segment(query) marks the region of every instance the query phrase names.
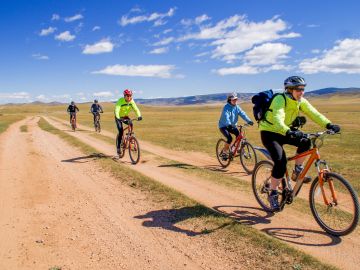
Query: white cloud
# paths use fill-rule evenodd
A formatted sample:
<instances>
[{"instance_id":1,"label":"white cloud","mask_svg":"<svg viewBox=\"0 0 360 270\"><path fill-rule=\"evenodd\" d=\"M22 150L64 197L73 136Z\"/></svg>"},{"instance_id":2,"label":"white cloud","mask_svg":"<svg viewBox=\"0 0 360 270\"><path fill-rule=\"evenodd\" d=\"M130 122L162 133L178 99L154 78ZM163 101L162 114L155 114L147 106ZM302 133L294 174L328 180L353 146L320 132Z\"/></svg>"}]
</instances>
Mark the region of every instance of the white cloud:
<instances>
[{"instance_id":1,"label":"white cloud","mask_svg":"<svg viewBox=\"0 0 360 270\"><path fill-rule=\"evenodd\" d=\"M180 38L179 41L194 40L213 40L211 45L216 47L215 48L212 53L212 58L218 58L228 62L231 59L237 59L239 54L243 53L257 45L281 39L300 37L300 34L292 32L286 32L290 28L284 21L277 17L274 17L266 21L256 22L248 21L246 16L234 15L219 22L213 26L200 27L200 31L198 32L188 34Z\"/></svg>"},{"instance_id":2,"label":"white cloud","mask_svg":"<svg viewBox=\"0 0 360 270\"><path fill-rule=\"evenodd\" d=\"M151 50L153 51L148 52L151 54L163 54L168 52L169 51L168 47L160 47L162 48L158 48Z\"/></svg>"},{"instance_id":3,"label":"white cloud","mask_svg":"<svg viewBox=\"0 0 360 270\"><path fill-rule=\"evenodd\" d=\"M163 31L163 34L166 34L173 31L172 29L167 29Z\"/></svg>"},{"instance_id":4,"label":"white cloud","mask_svg":"<svg viewBox=\"0 0 360 270\"><path fill-rule=\"evenodd\" d=\"M156 27L164 25L168 22L161 19L158 19L160 20L156 20L154 23L155 28Z\"/></svg>"},{"instance_id":5,"label":"white cloud","mask_svg":"<svg viewBox=\"0 0 360 270\"><path fill-rule=\"evenodd\" d=\"M100 91L102 92L97 92L93 93L93 96L98 97L112 97L113 95L113 93L109 91Z\"/></svg>"},{"instance_id":6,"label":"white cloud","mask_svg":"<svg viewBox=\"0 0 360 270\"><path fill-rule=\"evenodd\" d=\"M94 74L102 74L120 76L132 76L149 77L170 78L171 76L171 72L175 67L172 65L132 65L126 66L128 65L115 65L111 66L108 66L105 68L101 70L92 72Z\"/></svg>"},{"instance_id":7,"label":"white cloud","mask_svg":"<svg viewBox=\"0 0 360 270\"><path fill-rule=\"evenodd\" d=\"M56 14L53 14L51 20L53 21L60 20L60 15Z\"/></svg>"},{"instance_id":8,"label":"white cloud","mask_svg":"<svg viewBox=\"0 0 360 270\"><path fill-rule=\"evenodd\" d=\"M244 57L244 60L250 65L260 65L260 66L276 64L277 63L282 59L283 59L287 58L287 54L291 51L291 47L285 44L281 43L266 43L255 47L251 50L246 53Z\"/></svg>"},{"instance_id":9,"label":"white cloud","mask_svg":"<svg viewBox=\"0 0 360 270\"><path fill-rule=\"evenodd\" d=\"M164 38L164 39L154 43L153 46L162 46L167 45L176 40L175 39L174 37L167 37L169 38Z\"/></svg>"},{"instance_id":10,"label":"white cloud","mask_svg":"<svg viewBox=\"0 0 360 270\"><path fill-rule=\"evenodd\" d=\"M179 22L183 25L188 27L195 24L198 25L210 19L211 19L208 15L204 14L203 15L196 17L194 20L190 19L183 19Z\"/></svg>"},{"instance_id":11,"label":"white cloud","mask_svg":"<svg viewBox=\"0 0 360 270\"><path fill-rule=\"evenodd\" d=\"M45 94L41 94L37 96L34 98L41 101L49 101L49 98L44 95Z\"/></svg>"},{"instance_id":12,"label":"white cloud","mask_svg":"<svg viewBox=\"0 0 360 270\"><path fill-rule=\"evenodd\" d=\"M42 29L40 33L38 34L41 36L46 36L55 32L56 30L56 28L54 27L50 27L46 29Z\"/></svg>"},{"instance_id":13,"label":"white cloud","mask_svg":"<svg viewBox=\"0 0 360 270\"><path fill-rule=\"evenodd\" d=\"M312 74L322 72L337 73L360 74L360 39L346 39L337 41L335 46L331 49L327 51L324 51L322 55L314 58L304 59L299 65L300 70L304 73L308 74Z\"/></svg>"},{"instance_id":14,"label":"white cloud","mask_svg":"<svg viewBox=\"0 0 360 270\"><path fill-rule=\"evenodd\" d=\"M175 8L170 8L168 12L166 13L156 13L156 12L149 15L142 15L129 18L126 14L126 16L122 16L119 22L119 23L121 26L125 26L129 24L135 24L147 21L147 22L160 20L167 17L171 17L173 16L175 12Z\"/></svg>"},{"instance_id":15,"label":"white cloud","mask_svg":"<svg viewBox=\"0 0 360 270\"><path fill-rule=\"evenodd\" d=\"M92 45L86 45L82 53L85 54L95 54L108 53L113 51L114 45L109 39L104 39Z\"/></svg>"},{"instance_id":16,"label":"white cloud","mask_svg":"<svg viewBox=\"0 0 360 270\"><path fill-rule=\"evenodd\" d=\"M79 14L77 14L71 17L67 17L63 20L66 22L72 22L78 20L83 19L83 15Z\"/></svg>"},{"instance_id":17,"label":"white cloud","mask_svg":"<svg viewBox=\"0 0 360 270\"><path fill-rule=\"evenodd\" d=\"M68 31L66 31L59 34L60 35L55 36L55 39L58 40L68 42L73 40L77 37L74 35L70 35L72 34Z\"/></svg>"},{"instance_id":18,"label":"white cloud","mask_svg":"<svg viewBox=\"0 0 360 270\"><path fill-rule=\"evenodd\" d=\"M27 92L16 92L12 93L0 93L0 98L3 99L28 99L30 98L30 94Z\"/></svg>"},{"instance_id":19,"label":"white cloud","mask_svg":"<svg viewBox=\"0 0 360 270\"><path fill-rule=\"evenodd\" d=\"M310 53L317 54L321 52L319 49L314 49L310 51L312 52Z\"/></svg>"},{"instance_id":20,"label":"white cloud","mask_svg":"<svg viewBox=\"0 0 360 270\"><path fill-rule=\"evenodd\" d=\"M311 24L307 25L307 27L311 28L315 28L320 27L320 25L314 24Z\"/></svg>"},{"instance_id":21,"label":"white cloud","mask_svg":"<svg viewBox=\"0 0 360 270\"><path fill-rule=\"evenodd\" d=\"M101 29L101 27L99 26L94 26L92 30L92 31L96 31Z\"/></svg>"},{"instance_id":22,"label":"white cloud","mask_svg":"<svg viewBox=\"0 0 360 270\"><path fill-rule=\"evenodd\" d=\"M49 57L45 55L41 55L40 53L35 53L37 54L32 54L32 57L37 60L48 60L49 58Z\"/></svg>"},{"instance_id":23,"label":"white cloud","mask_svg":"<svg viewBox=\"0 0 360 270\"><path fill-rule=\"evenodd\" d=\"M214 70L212 71L222 76L226 75L243 74L257 74L259 73L259 69L257 67L246 65L242 65L237 67L223 68L216 70Z\"/></svg>"}]
</instances>

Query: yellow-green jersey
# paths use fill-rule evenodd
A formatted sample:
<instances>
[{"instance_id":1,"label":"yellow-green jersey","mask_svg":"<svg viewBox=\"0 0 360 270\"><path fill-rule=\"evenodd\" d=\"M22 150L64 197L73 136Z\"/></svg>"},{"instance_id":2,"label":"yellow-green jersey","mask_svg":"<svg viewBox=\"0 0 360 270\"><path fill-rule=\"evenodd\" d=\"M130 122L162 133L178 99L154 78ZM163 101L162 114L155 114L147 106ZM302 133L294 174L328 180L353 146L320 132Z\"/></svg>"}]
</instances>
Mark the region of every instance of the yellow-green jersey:
<instances>
[{"instance_id":1,"label":"yellow-green jersey","mask_svg":"<svg viewBox=\"0 0 360 270\"><path fill-rule=\"evenodd\" d=\"M287 94L283 95L277 95L273 100L268 111L266 112L265 119L267 120L261 120L259 124L260 131L268 131L278 133L284 136L289 129L289 127L298 115L300 110L313 121L319 125L325 128L330 121L325 116L320 113L304 98L299 101L294 100L290 98ZM284 95L286 99L285 103Z\"/></svg>"},{"instance_id":2,"label":"yellow-green jersey","mask_svg":"<svg viewBox=\"0 0 360 270\"><path fill-rule=\"evenodd\" d=\"M117 102L115 106L115 116L118 120L119 119L123 117L128 117L129 114L132 109L135 113L137 117L140 117L141 115L140 111L137 106L133 99L129 102L126 102L125 98L123 97L117 101Z\"/></svg>"}]
</instances>

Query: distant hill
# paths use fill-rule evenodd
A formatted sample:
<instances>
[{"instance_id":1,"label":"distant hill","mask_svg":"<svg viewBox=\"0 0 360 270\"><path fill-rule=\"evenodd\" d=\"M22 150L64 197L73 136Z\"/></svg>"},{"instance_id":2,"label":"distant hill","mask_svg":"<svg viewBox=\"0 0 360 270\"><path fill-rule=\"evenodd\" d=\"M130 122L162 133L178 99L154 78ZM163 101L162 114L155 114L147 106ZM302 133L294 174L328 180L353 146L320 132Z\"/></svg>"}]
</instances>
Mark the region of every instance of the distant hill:
<instances>
[{"instance_id":1,"label":"distant hill","mask_svg":"<svg viewBox=\"0 0 360 270\"><path fill-rule=\"evenodd\" d=\"M149 105L165 106L168 105L194 105L207 104L222 103L226 101L227 93L221 93L217 94L199 95L183 97L164 98L142 99L136 99L136 102L140 104ZM313 97L325 95L342 94L354 94L352 93L360 94L360 88L325 88L306 92L306 97ZM251 97L256 93L238 93L239 99L243 102L247 102L251 100Z\"/></svg>"}]
</instances>

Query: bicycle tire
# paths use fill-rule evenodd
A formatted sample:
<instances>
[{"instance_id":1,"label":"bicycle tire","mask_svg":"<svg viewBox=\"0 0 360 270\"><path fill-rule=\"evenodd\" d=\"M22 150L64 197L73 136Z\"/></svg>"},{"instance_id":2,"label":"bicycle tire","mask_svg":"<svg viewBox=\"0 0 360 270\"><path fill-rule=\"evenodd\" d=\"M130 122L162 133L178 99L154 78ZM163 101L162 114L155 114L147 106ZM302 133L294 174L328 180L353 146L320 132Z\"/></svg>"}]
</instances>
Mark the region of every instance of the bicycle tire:
<instances>
[{"instance_id":1,"label":"bicycle tire","mask_svg":"<svg viewBox=\"0 0 360 270\"><path fill-rule=\"evenodd\" d=\"M271 183L271 174L273 166L272 162L267 160L263 160L258 162L255 167L252 176L252 189L256 199L259 204L265 211L270 212L275 212L271 207L269 202L268 197L271 191L270 185ZM282 192L279 192L279 202L282 201ZM281 191L282 185L284 184L280 183L279 188ZM265 178L261 174L260 176L261 172L265 174Z\"/></svg>"},{"instance_id":2,"label":"bicycle tire","mask_svg":"<svg viewBox=\"0 0 360 270\"><path fill-rule=\"evenodd\" d=\"M129 155L132 162L132 164L137 164L139 162L140 158L140 149L139 144L137 140L133 135L129 140Z\"/></svg>"},{"instance_id":3,"label":"bicycle tire","mask_svg":"<svg viewBox=\"0 0 360 270\"><path fill-rule=\"evenodd\" d=\"M241 145L240 152L240 161L242 166L247 174L252 174L257 163L257 156L254 148L249 142L245 142Z\"/></svg>"},{"instance_id":4,"label":"bicycle tire","mask_svg":"<svg viewBox=\"0 0 360 270\"><path fill-rule=\"evenodd\" d=\"M219 139L216 145L216 156L220 164L223 168L226 168L230 163L231 162L230 155L229 156L225 161L223 158L222 156L221 158L221 154L223 154L223 145L227 143L224 139Z\"/></svg>"},{"instance_id":5,"label":"bicycle tire","mask_svg":"<svg viewBox=\"0 0 360 270\"><path fill-rule=\"evenodd\" d=\"M76 125L74 119L73 121L72 119L71 124L72 129L75 133Z\"/></svg>"},{"instance_id":6,"label":"bicycle tire","mask_svg":"<svg viewBox=\"0 0 360 270\"><path fill-rule=\"evenodd\" d=\"M327 206L324 205L323 196L319 183L319 178L317 177L312 183L309 194L310 208L313 215L320 227L328 233L335 236L343 236L352 232L357 226L359 219L359 201L356 193L349 182L339 174L328 172L324 173L324 183L323 188L327 195L331 195L330 191L325 190L328 186L330 189L330 180L336 189L337 200L335 205ZM341 224L345 222L348 223L344 228L335 228L335 226L343 225ZM328 196L328 199L333 199L332 197ZM326 220L328 216L331 217L327 220ZM319 202L315 201L319 198ZM338 215L338 220L336 217ZM334 223L336 224L329 224Z\"/></svg>"}]
</instances>

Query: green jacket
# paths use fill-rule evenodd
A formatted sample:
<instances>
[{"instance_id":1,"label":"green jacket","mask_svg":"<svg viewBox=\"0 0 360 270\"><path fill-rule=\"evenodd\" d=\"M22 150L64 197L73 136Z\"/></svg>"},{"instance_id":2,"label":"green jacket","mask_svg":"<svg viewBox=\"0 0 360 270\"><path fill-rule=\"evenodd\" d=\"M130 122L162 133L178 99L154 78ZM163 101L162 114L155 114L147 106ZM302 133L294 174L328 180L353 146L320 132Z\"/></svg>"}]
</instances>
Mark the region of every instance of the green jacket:
<instances>
[{"instance_id":1,"label":"green jacket","mask_svg":"<svg viewBox=\"0 0 360 270\"><path fill-rule=\"evenodd\" d=\"M285 135L290 128L289 127L291 124L299 114L299 110L307 116L313 121L319 125L325 128L330 121L325 116L320 113L304 98L299 101L294 100L286 94L284 95L278 95L274 98L272 102L268 111L266 112L265 119L260 121L259 125L260 131L268 131ZM286 101L286 105L284 97L285 95Z\"/></svg>"},{"instance_id":2,"label":"green jacket","mask_svg":"<svg viewBox=\"0 0 360 270\"><path fill-rule=\"evenodd\" d=\"M142 116L141 115L140 111L137 106L133 99L128 103L126 102L124 96L117 101L117 102L115 106L115 116L118 120L119 119L123 117L127 117L129 114L131 110L135 111L136 116L138 117Z\"/></svg>"}]
</instances>

